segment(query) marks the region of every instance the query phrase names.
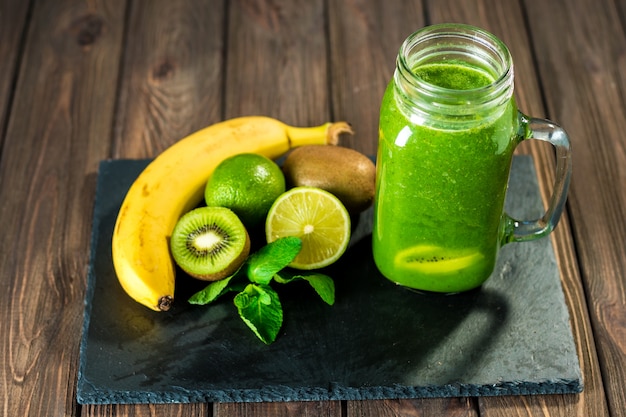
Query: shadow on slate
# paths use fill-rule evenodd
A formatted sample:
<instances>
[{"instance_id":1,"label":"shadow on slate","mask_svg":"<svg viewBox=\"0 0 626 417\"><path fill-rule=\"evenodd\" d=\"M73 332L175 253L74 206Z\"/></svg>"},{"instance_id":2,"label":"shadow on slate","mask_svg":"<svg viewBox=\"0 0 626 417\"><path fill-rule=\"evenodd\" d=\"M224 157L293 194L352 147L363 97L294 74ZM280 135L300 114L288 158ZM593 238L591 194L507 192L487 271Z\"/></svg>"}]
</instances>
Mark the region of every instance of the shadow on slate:
<instances>
[{"instance_id":1,"label":"shadow on slate","mask_svg":"<svg viewBox=\"0 0 626 417\"><path fill-rule=\"evenodd\" d=\"M450 296L419 294L397 286L379 275L371 255L371 210L356 218L351 246L340 261L325 271L336 280L336 305L326 306L306 283L274 284L283 304L284 323L276 342L268 346L260 342L240 319L229 295L208 306L187 305L186 298L206 285L179 273L174 307L166 313L153 312L130 299L122 290L113 271L110 246L115 219L128 187L149 161L115 160L101 162L98 179L77 393L80 404L329 400L576 393L582 391L582 379L558 271L550 239L504 246L493 275L482 288L463 294ZM519 218L539 217L543 210L531 156L515 156L506 206L510 215Z\"/></svg>"}]
</instances>

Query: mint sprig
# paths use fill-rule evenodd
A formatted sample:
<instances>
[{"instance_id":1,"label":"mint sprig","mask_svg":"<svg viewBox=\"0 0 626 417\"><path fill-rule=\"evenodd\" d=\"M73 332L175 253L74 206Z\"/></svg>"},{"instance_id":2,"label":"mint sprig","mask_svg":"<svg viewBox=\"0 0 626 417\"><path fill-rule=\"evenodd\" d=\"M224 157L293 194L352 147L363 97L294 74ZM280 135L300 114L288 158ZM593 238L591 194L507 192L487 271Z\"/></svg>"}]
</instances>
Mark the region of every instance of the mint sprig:
<instances>
[{"instance_id":1,"label":"mint sprig","mask_svg":"<svg viewBox=\"0 0 626 417\"><path fill-rule=\"evenodd\" d=\"M260 340L267 344L274 342L282 326L283 318L283 311L278 295L270 285L273 279L276 283L285 284L298 280L306 280L325 303L330 305L334 304L335 296L333 279L316 271L301 271L295 272L286 267L295 259L302 247L302 242L300 238L294 237L285 237L268 244L249 256L242 266L231 276L219 281L213 282L203 289L190 297L188 301L192 304L203 305L210 304L222 296L230 292L237 292L233 301L243 322L249 327Z\"/></svg>"},{"instance_id":2,"label":"mint sprig","mask_svg":"<svg viewBox=\"0 0 626 417\"><path fill-rule=\"evenodd\" d=\"M228 292L233 291L239 291L243 288L241 284L237 285L231 282L240 274L241 269L231 276L221 280L213 282L202 290L196 293L187 300L191 304L204 305L209 304Z\"/></svg>"},{"instance_id":3,"label":"mint sprig","mask_svg":"<svg viewBox=\"0 0 626 417\"><path fill-rule=\"evenodd\" d=\"M330 305L333 305L335 300L335 294L334 281L327 275L314 271L300 271L296 272L292 270L286 269L276 274L274 278L276 282L286 284L298 280L306 280L324 302Z\"/></svg>"},{"instance_id":4,"label":"mint sprig","mask_svg":"<svg viewBox=\"0 0 626 417\"><path fill-rule=\"evenodd\" d=\"M273 343L282 325L283 315L282 307L277 293L270 287L266 285L252 284L248 284L244 290L236 295L234 299L234 303L238 310L240 317L245 323L256 335L261 340L267 344Z\"/></svg>"},{"instance_id":5,"label":"mint sprig","mask_svg":"<svg viewBox=\"0 0 626 417\"><path fill-rule=\"evenodd\" d=\"M302 247L302 240L297 237L284 237L264 246L255 253L249 256L246 262L247 266L247 275L251 282L268 285L273 277L295 259Z\"/></svg>"}]
</instances>

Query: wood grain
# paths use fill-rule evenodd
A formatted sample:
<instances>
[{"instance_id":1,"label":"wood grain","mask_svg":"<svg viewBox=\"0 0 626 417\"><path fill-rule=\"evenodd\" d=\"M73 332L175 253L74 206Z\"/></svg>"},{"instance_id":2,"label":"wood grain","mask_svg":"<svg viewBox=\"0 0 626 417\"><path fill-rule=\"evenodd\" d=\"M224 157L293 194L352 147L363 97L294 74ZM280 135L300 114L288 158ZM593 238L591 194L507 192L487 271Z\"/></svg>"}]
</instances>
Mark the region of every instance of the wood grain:
<instances>
[{"instance_id":1,"label":"wood grain","mask_svg":"<svg viewBox=\"0 0 626 417\"><path fill-rule=\"evenodd\" d=\"M153 417L157 416L176 417L211 417L211 404L154 404L124 405L114 404L112 405L86 405L82 407L80 417Z\"/></svg>"},{"instance_id":2,"label":"wood grain","mask_svg":"<svg viewBox=\"0 0 626 417\"><path fill-rule=\"evenodd\" d=\"M314 417L326 417L341 416L341 402L337 401L312 401L308 402L294 402L272 403L236 403L214 404L214 417L223 416L233 417L240 416L251 416L286 417L291 416Z\"/></svg>"},{"instance_id":3,"label":"wood grain","mask_svg":"<svg viewBox=\"0 0 626 417\"><path fill-rule=\"evenodd\" d=\"M620 17L622 22L626 22L626 3L620 0L614 0L615 5L617 8L620 14Z\"/></svg>"},{"instance_id":4,"label":"wood grain","mask_svg":"<svg viewBox=\"0 0 626 417\"><path fill-rule=\"evenodd\" d=\"M324 2L320 0L271 0L267 1L251 0L242 0L230 3L228 27L228 50L226 67L225 118L247 115L260 114L277 118L289 124L305 126L321 124L328 121L330 116L329 107L327 61L324 19Z\"/></svg>"},{"instance_id":5,"label":"wood grain","mask_svg":"<svg viewBox=\"0 0 626 417\"><path fill-rule=\"evenodd\" d=\"M0 98L0 152L1 154L3 134L5 127L5 123L8 117L7 113L10 107L10 101L13 96L13 84L20 58L22 38L25 33L27 22L28 24L27 14L29 6L29 2L23 1L5 1L0 7L0 58Z\"/></svg>"},{"instance_id":6,"label":"wood grain","mask_svg":"<svg viewBox=\"0 0 626 417\"><path fill-rule=\"evenodd\" d=\"M626 142L624 134L626 127L626 56L624 27L614 3L583 0L573 7L565 1L543 2L528 0L527 7L540 11L529 20L530 28L542 42L536 42L539 73L546 80L543 86L549 115L568 127L574 147L574 169L569 204L581 273L585 286L609 409L611 416L626 416L626 390L626 311L626 221Z\"/></svg>"},{"instance_id":7,"label":"wood grain","mask_svg":"<svg viewBox=\"0 0 626 417\"><path fill-rule=\"evenodd\" d=\"M360 402L352 401L348 401L347 412L347 417L358 416L397 417L447 416L445 417L477 417L479 416L476 404L476 400L471 398L433 398L435 399L388 400Z\"/></svg>"},{"instance_id":8,"label":"wood grain","mask_svg":"<svg viewBox=\"0 0 626 417\"><path fill-rule=\"evenodd\" d=\"M62 2L41 0L34 5L22 57L5 139L3 158L0 167L0 216L3 220L3 232L0 237L0 274L2 281L0 295L0 354L3 365L0 369L0 409L4 416L77 415L75 393L79 343L82 326L84 293L88 260L95 178L98 161L108 155L115 97L115 91L108 87L116 84L121 50L125 1Z\"/></svg>"},{"instance_id":9,"label":"wood grain","mask_svg":"<svg viewBox=\"0 0 626 417\"><path fill-rule=\"evenodd\" d=\"M173 143L191 133L222 119L224 24L223 2L210 2L157 0L146 2L133 2L128 25L122 82L119 91L119 105L116 119L113 157L134 158L153 157Z\"/></svg>"},{"instance_id":10,"label":"wood grain","mask_svg":"<svg viewBox=\"0 0 626 417\"><path fill-rule=\"evenodd\" d=\"M333 114L335 118L350 121L355 129L354 137L345 139L345 144L366 154L374 155L377 149L378 133L378 118L380 105L384 91L392 76L398 51L404 39L416 30L423 26L423 12L421 2L397 0L381 1L352 0L339 2L330 2L328 11L331 65L330 65Z\"/></svg>"}]
</instances>

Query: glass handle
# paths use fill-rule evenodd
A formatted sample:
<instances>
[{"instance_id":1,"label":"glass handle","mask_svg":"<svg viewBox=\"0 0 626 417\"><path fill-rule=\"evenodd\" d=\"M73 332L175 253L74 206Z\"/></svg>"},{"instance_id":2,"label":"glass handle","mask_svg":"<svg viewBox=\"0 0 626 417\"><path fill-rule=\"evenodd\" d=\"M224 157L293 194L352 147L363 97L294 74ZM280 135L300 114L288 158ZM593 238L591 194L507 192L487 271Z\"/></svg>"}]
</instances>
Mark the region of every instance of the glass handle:
<instances>
[{"instance_id":1,"label":"glass handle","mask_svg":"<svg viewBox=\"0 0 626 417\"><path fill-rule=\"evenodd\" d=\"M548 142L554 146L556 151L556 178L548 209L541 218L529 221L521 221L513 219L505 214L507 224L503 243L529 241L546 236L555 228L561 216L565 203L570 182L572 169L571 146L569 138L564 129L552 122L544 119L530 118L522 115L521 119L526 133L525 138Z\"/></svg>"}]
</instances>

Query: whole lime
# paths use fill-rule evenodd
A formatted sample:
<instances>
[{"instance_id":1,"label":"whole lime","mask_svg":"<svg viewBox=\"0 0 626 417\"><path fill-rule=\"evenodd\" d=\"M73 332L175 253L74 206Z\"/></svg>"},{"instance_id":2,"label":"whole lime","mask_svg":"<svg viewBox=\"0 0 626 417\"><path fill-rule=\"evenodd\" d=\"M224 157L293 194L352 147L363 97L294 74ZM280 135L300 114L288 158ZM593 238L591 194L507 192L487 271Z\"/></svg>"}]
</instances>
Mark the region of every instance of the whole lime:
<instances>
[{"instance_id":1,"label":"whole lime","mask_svg":"<svg viewBox=\"0 0 626 417\"><path fill-rule=\"evenodd\" d=\"M274 162L263 155L252 153L241 153L226 159L217 166L207 183L205 190L205 201L208 206L219 206L229 208L239 217L246 227L253 227L263 223L272 204L285 190L285 178L279 166Z\"/></svg>"}]
</instances>

